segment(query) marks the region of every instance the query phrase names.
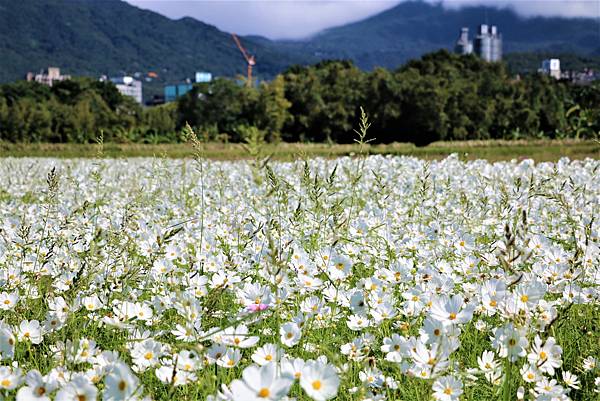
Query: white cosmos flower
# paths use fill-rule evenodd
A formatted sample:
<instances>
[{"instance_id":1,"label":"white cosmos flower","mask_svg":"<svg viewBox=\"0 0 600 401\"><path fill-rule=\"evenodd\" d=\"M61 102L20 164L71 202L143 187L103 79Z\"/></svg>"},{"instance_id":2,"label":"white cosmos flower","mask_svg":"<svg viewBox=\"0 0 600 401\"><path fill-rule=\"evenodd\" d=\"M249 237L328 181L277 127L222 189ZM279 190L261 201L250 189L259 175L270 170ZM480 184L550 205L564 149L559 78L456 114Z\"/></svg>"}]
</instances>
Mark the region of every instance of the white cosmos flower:
<instances>
[{"instance_id":1,"label":"white cosmos flower","mask_svg":"<svg viewBox=\"0 0 600 401\"><path fill-rule=\"evenodd\" d=\"M216 360L216 364L222 367L228 368L232 368L236 366L240 361L242 357L242 353L241 353L240 349L234 348L229 348Z\"/></svg>"},{"instance_id":2,"label":"white cosmos flower","mask_svg":"<svg viewBox=\"0 0 600 401\"><path fill-rule=\"evenodd\" d=\"M438 378L432 385L433 395L433 399L441 401L454 401L459 399L463 392L463 383L458 379L452 376L446 376Z\"/></svg>"},{"instance_id":3,"label":"white cosmos flower","mask_svg":"<svg viewBox=\"0 0 600 401\"><path fill-rule=\"evenodd\" d=\"M40 323L36 320L26 321L28 320L23 320L17 329L17 336L20 341L29 341L33 344L40 344L43 340L43 336Z\"/></svg>"},{"instance_id":4,"label":"white cosmos flower","mask_svg":"<svg viewBox=\"0 0 600 401\"><path fill-rule=\"evenodd\" d=\"M495 360L495 356L493 352L489 351L484 351L481 356L477 358L478 364L480 369L484 372L488 372L497 369L498 365L498 364Z\"/></svg>"},{"instance_id":5,"label":"white cosmos flower","mask_svg":"<svg viewBox=\"0 0 600 401\"><path fill-rule=\"evenodd\" d=\"M300 341L302 333L300 329L297 324L292 322L289 322L284 324L280 327L281 343L288 347L292 347Z\"/></svg>"},{"instance_id":6,"label":"white cosmos flower","mask_svg":"<svg viewBox=\"0 0 600 401\"><path fill-rule=\"evenodd\" d=\"M249 331L246 325L241 324L234 328L230 327L225 329L220 336L224 344L231 345L240 348L249 348L255 345L259 341L259 337L253 336L248 335Z\"/></svg>"},{"instance_id":7,"label":"white cosmos flower","mask_svg":"<svg viewBox=\"0 0 600 401\"><path fill-rule=\"evenodd\" d=\"M0 321L0 360L5 359L12 359L14 355L14 352L16 341L10 326Z\"/></svg>"},{"instance_id":8,"label":"white cosmos flower","mask_svg":"<svg viewBox=\"0 0 600 401\"><path fill-rule=\"evenodd\" d=\"M336 397L340 381L336 370L333 365L326 363L314 361L307 362L302 370L300 378L300 385L310 398L316 401L323 401Z\"/></svg>"},{"instance_id":9,"label":"white cosmos flower","mask_svg":"<svg viewBox=\"0 0 600 401\"><path fill-rule=\"evenodd\" d=\"M443 295L433 299L430 311L431 317L443 323L444 326L449 326L466 323L471 320L473 313L473 307L465 304L462 295L455 295L450 297Z\"/></svg>"},{"instance_id":10,"label":"white cosmos flower","mask_svg":"<svg viewBox=\"0 0 600 401\"><path fill-rule=\"evenodd\" d=\"M13 390L20 385L22 380L21 371L19 368L13 368L6 366L0 366L0 390Z\"/></svg>"},{"instance_id":11,"label":"white cosmos flower","mask_svg":"<svg viewBox=\"0 0 600 401\"><path fill-rule=\"evenodd\" d=\"M278 347L274 344L269 343L262 346L256 349L252 356L252 360L256 363L261 366L273 362L279 362L281 352Z\"/></svg>"},{"instance_id":12,"label":"white cosmos flower","mask_svg":"<svg viewBox=\"0 0 600 401\"><path fill-rule=\"evenodd\" d=\"M579 378L575 375L568 371L563 371L562 374L563 381L567 386L572 388L575 389L580 389L580 383Z\"/></svg>"},{"instance_id":13,"label":"white cosmos flower","mask_svg":"<svg viewBox=\"0 0 600 401\"><path fill-rule=\"evenodd\" d=\"M54 401L96 401L98 390L85 376L79 375L76 376L69 382L59 390Z\"/></svg>"},{"instance_id":14,"label":"white cosmos flower","mask_svg":"<svg viewBox=\"0 0 600 401\"><path fill-rule=\"evenodd\" d=\"M50 395L56 388L58 384L56 381L45 378L36 370L31 370L26 374L25 380L27 385L20 388L17 393L16 400L19 401L50 401Z\"/></svg>"},{"instance_id":15,"label":"white cosmos flower","mask_svg":"<svg viewBox=\"0 0 600 401\"><path fill-rule=\"evenodd\" d=\"M287 395L294 380L293 376L284 373L278 374L278 369L275 363L270 363L260 367L254 365L248 366L242 373L242 380L234 380L230 385L231 392L234 400L239 401L280 400Z\"/></svg>"},{"instance_id":16,"label":"white cosmos flower","mask_svg":"<svg viewBox=\"0 0 600 401\"><path fill-rule=\"evenodd\" d=\"M300 379L302 372L302 370L305 365L305 361L300 358L291 359L283 358L281 361L281 368L283 372L295 378L296 379Z\"/></svg>"},{"instance_id":17,"label":"white cosmos flower","mask_svg":"<svg viewBox=\"0 0 600 401\"><path fill-rule=\"evenodd\" d=\"M515 328L511 322L502 327L494 329L492 337L492 343L501 358L507 358L512 362L517 361L519 357L524 357L527 353L525 348L528 346L528 339L523 335L519 329Z\"/></svg>"},{"instance_id":18,"label":"white cosmos flower","mask_svg":"<svg viewBox=\"0 0 600 401\"><path fill-rule=\"evenodd\" d=\"M104 381L105 386L102 397L103 401L115 401L134 400L141 396L142 392L139 380L132 372L130 368L125 363L119 362L113 366L110 372L106 377Z\"/></svg>"},{"instance_id":19,"label":"white cosmos flower","mask_svg":"<svg viewBox=\"0 0 600 401\"><path fill-rule=\"evenodd\" d=\"M15 307L19 300L19 296L18 292L6 293L8 292L4 292L0 293L0 309L1 309L6 311L11 310Z\"/></svg>"},{"instance_id":20,"label":"white cosmos flower","mask_svg":"<svg viewBox=\"0 0 600 401\"><path fill-rule=\"evenodd\" d=\"M545 342L538 336L536 336L531 351L527 356L528 361L536 366L543 373L547 373L552 376L556 368L562 367L562 348L556 344L554 337L549 337Z\"/></svg>"}]
</instances>

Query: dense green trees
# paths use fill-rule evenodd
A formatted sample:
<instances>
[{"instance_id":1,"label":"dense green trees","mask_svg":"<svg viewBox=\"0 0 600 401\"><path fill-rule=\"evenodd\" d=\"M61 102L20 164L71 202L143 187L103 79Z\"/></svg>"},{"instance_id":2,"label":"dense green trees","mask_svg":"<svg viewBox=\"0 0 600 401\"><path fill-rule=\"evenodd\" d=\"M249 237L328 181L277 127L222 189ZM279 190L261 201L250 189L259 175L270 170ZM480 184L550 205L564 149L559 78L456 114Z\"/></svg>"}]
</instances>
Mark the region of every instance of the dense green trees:
<instances>
[{"instance_id":1,"label":"dense green trees","mask_svg":"<svg viewBox=\"0 0 600 401\"><path fill-rule=\"evenodd\" d=\"M210 140L243 141L252 127L258 129L268 141L327 141L347 143L352 141L361 105L370 115L373 123L369 132L379 142L411 142L422 145L438 140L544 137L595 137L600 131L600 82L587 86L579 86L536 74L518 78L508 74L505 64L485 62L473 56L457 56L441 50L410 62L395 72L380 68L365 73L348 61L326 61L310 66L293 66L273 80L251 88L228 78L197 85L176 103L144 109L129 98L121 96L112 84L85 79L64 80L50 88L34 83L18 82L0 87L0 140L13 141L90 142L102 131L106 141L128 141L163 142L180 140L178 133L187 122Z\"/></svg>"}]
</instances>

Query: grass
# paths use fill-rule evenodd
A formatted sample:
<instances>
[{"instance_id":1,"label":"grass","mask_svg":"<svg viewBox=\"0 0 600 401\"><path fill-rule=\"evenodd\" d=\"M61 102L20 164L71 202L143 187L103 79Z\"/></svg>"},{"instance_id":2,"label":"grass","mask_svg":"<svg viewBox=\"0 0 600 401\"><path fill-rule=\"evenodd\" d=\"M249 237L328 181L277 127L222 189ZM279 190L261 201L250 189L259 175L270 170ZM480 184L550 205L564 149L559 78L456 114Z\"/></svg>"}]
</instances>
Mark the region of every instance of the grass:
<instances>
[{"instance_id":1,"label":"grass","mask_svg":"<svg viewBox=\"0 0 600 401\"><path fill-rule=\"evenodd\" d=\"M533 266L551 264L545 252L557 249L574 255L568 266L577 271L584 259L576 233L583 232L594 248L599 241L596 232L598 180L594 180L597 162L560 169L535 168L526 174L516 166L466 166L456 159L430 165L420 161L349 158L328 162L321 159L295 165L271 164L254 177L249 165L222 166L218 163L183 163L177 160L0 160L0 204L7 221L2 227L0 273L18 266L29 266L18 280L7 281L0 292L20 290L22 297L14 310L1 312L2 322L17 328L23 319L43 321L59 294L68 305L84 304L83 298L97 294L102 303L95 311L77 307L64 313L64 327L45 333L42 344L32 344L24 338L17 341L14 359L25 372L36 368L45 374L57 366L81 373L89 369L91 363L55 357L55 348L67 341L93 340L101 350L116 351L125 364L134 364L131 349L146 329L152 338L168 346L163 361L177 361L176 352L188 349L196 350L202 359L212 342L200 334L190 343L176 339L171 331L178 324L198 324L203 331L236 325L242 308L240 290L248 283L261 288L259 296L286 289L259 318L245 317L252 334L260 337L260 344L277 344L291 356L308 360L323 356L342 370L337 401L367 399L369 386L361 381L359 372L375 368L398 381L398 389L370 389L390 400L431 401L433 379L426 380L402 373L401 364L386 361L381 346L384 338L395 333L406 337L417 336L428 312L396 316L361 330L350 329L346 320L355 312L337 300L326 299L324 291L305 292L295 279L299 271L291 266L295 246L305 252L317 279L334 284L323 268L315 268L324 255L348 255L352 274L334 283L348 297L357 289L367 299L372 295L383 296L399 311L404 303L402 292L421 285L429 301L444 291L472 296L480 291L474 287L493 278L516 284L511 273L522 271L526 285L543 279ZM535 327L538 309L511 316L478 314L459 332L460 347L450 355L448 373L469 384L469 370L478 367L477 357L491 349L490 333L510 320L521 322L530 344L536 335L555 338L562 348L563 367L551 376L562 383L561 372L568 370L580 376L582 389L571 392L572 400L600 400L594 381L598 372L581 371L583 357L600 355L600 310L596 297L589 304L566 305L559 285L543 299L556 302L558 318L540 334ZM183 387L160 382L153 367L137 374L146 393L157 400L201 400L240 377L255 350L242 349L242 362L232 369L208 364L195 372L198 379ZM475 156L491 150L514 157L515 148L576 147L578 142L473 142L436 144L424 149L406 145L372 146L369 151L388 149L388 153L437 149ZM103 318L115 317L114 300L150 304L155 308L155 318L147 322L125 318L127 326L101 324ZM299 314L303 303L312 298L323 304L310 313L300 313L305 319L300 342L290 348L281 346L279 327ZM465 387L461 401L499 401L505 384L491 385L478 373L479 381ZM351 153L355 146L281 145L290 157L303 151L308 155L331 156L325 150ZM414 261L414 268L403 269L405 280L378 285L386 290L379 294L366 280L381 279L384 269L406 265L406 260ZM341 354L342 346L365 334L372 339L362 358L351 359ZM505 392L514 400L518 386L526 385L518 370L527 360L523 358L511 365ZM529 248L530 235L545 232L549 243L540 254L519 259L520 249ZM458 266L471 254L489 257L476 263L477 274L436 270L444 264ZM152 266L166 257L169 244L178 247L182 256L173 261L172 270L163 276ZM198 273L208 280L223 272L246 282L232 280L231 287L209 281L199 296L197 291L203 281L190 285ZM593 271L572 278L577 287L597 288L597 261L587 267ZM500 240L507 251L496 256L505 263L493 262L487 252ZM288 395L300 401L312 401L296 382ZM455 249L464 233L474 238L469 252ZM181 310L193 300L202 319ZM244 158L241 146L220 147L232 158L233 151ZM163 295L168 306L163 312L153 297ZM148 254L142 252L155 237L157 246ZM448 288L434 288L433 283L447 283L452 281ZM14 393L4 392L1 399L13 400ZM217 144L209 144L207 152L218 152ZM101 392L108 385L101 380L96 384ZM106 145L106 155L119 147ZM96 155L96 148L89 146L89 156ZM183 150L192 151L183 145L169 145ZM416 237L418 248L407 242ZM592 221L587 229L581 221Z\"/></svg>"},{"instance_id":2,"label":"grass","mask_svg":"<svg viewBox=\"0 0 600 401\"><path fill-rule=\"evenodd\" d=\"M367 152L371 154L383 154L412 156L428 159L441 159L453 153L458 153L464 160L485 159L491 161L531 158L538 162L547 161L556 161L562 157L568 157L572 159L600 158L600 143L596 141L568 140L503 141L498 139L489 141L436 142L424 147L419 147L406 143L367 145ZM98 146L93 144L53 144L43 143L17 144L0 142L0 157L26 157L89 158L97 156ZM277 160L293 160L303 156L333 158L358 153L359 144L347 144L343 145L291 143L265 144L264 153ZM106 143L103 149L103 156L114 158L137 157L148 157L187 158L193 156L193 148L188 144L128 144ZM231 160L246 159L250 157L247 151L239 144L209 143L205 145L205 157L216 160Z\"/></svg>"}]
</instances>

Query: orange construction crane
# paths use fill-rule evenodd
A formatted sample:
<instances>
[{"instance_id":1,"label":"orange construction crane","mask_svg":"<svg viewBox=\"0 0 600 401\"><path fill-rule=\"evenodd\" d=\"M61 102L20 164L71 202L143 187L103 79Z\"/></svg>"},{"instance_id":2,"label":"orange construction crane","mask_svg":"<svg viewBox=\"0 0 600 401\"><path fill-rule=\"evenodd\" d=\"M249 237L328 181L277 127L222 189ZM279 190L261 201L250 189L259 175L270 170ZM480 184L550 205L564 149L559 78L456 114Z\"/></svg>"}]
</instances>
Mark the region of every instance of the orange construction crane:
<instances>
[{"instance_id":1,"label":"orange construction crane","mask_svg":"<svg viewBox=\"0 0 600 401\"><path fill-rule=\"evenodd\" d=\"M247 62L247 78L246 85L250 87L252 84L252 71L253 67L256 63L254 56L249 54L241 44L240 40L235 33L232 33L232 36L238 48Z\"/></svg>"}]
</instances>

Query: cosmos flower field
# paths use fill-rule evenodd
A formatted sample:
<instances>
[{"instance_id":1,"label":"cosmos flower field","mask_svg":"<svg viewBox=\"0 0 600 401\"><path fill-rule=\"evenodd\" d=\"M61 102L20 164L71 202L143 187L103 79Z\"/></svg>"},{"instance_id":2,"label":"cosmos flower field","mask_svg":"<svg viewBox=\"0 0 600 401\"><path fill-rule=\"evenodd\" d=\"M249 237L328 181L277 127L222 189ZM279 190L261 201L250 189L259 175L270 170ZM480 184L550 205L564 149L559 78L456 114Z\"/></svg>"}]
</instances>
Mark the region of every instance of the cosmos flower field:
<instances>
[{"instance_id":1,"label":"cosmos flower field","mask_svg":"<svg viewBox=\"0 0 600 401\"><path fill-rule=\"evenodd\" d=\"M462 161L455 155L433 163L415 158L374 156L258 164L249 161L221 162L204 160L130 159L0 159L0 400L313 400L600 400L600 160L561 160L555 163Z\"/></svg>"}]
</instances>

